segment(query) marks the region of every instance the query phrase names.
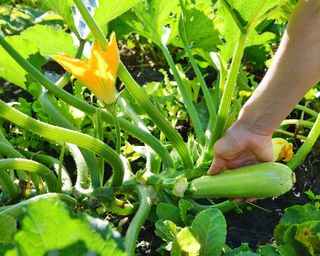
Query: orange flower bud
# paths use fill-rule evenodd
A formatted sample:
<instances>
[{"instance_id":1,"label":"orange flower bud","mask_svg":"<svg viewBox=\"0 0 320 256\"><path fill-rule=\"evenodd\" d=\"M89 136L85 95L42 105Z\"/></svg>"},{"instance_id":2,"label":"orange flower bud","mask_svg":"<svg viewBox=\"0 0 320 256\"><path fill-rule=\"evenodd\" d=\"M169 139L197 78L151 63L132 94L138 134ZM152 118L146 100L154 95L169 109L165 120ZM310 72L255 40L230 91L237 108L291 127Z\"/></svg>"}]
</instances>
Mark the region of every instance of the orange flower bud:
<instances>
[{"instance_id":1,"label":"orange flower bud","mask_svg":"<svg viewBox=\"0 0 320 256\"><path fill-rule=\"evenodd\" d=\"M293 147L292 143L287 142L285 139L281 138L273 138L272 141L273 149L273 153L274 161L280 161L287 162L292 159L293 153Z\"/></svg>"}]
</instances>

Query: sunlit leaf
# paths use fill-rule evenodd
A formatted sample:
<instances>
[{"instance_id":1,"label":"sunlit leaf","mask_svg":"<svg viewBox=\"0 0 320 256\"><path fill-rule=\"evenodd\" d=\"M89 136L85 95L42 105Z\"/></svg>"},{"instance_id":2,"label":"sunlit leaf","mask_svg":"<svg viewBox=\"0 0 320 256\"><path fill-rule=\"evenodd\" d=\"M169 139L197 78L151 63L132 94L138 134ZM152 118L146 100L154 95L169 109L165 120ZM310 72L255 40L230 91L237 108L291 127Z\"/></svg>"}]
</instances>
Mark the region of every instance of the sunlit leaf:
<instances>
[{"instance_id":1,"label":"sunlit leaf","mask_svg":"<svg viewBox=\"0 0 320 256\"><path fill-rule=\"evenodd\" d=\"M188 0L182 0L183 6L179 21L179 34L183 42L184 46L192 49L199 48L203 49L206 51L214 51L217 45L221 43L219 36L219 32L214 28L213 20L215 15L213 6L210 0L192 3Z\"/></svg>"},{"instance_id":2,"label":"sunlit leaf","mask_svg":"<svg viewBox=\"0 0 320 256\"><path fill-rule=\"evenodd\" d=\"M119 248L118 244L114 239L109 239L111 230L109 225L105 225L104 237L101 235L101 231L97 232L83 215L71 216L70 211L65 208L64 204L58 202L54 203L43 200L39 202L29 205L22 223L22 229L16 234L15 238L19 251L26 255L44 255L50 252L73 253L68 255L78 255L79 247L82 255L90 252L90 255L118 256L126 254ZM66 255L68 254L57 254L60 255Z\"/></svg>"},{"instance_id":3,"label":"sunlit leaf","mask_svg":"<svg viewBox=\"0 0 320 256\"><path fill-rule=\"evenodd\" d=\"M197 240L189 227L185 227L176 235L176 239L174 240L172 248L171 255L187 255L192 256L201 255L199 254L200 248L200 244L198 240Z\"/></svg>"},{"instance_id":4,"label":"sunlit leaf","mask_svg":"<svg viewBox=\"0 0 320 256\"><path fill-rule=\"evenodd\" d=\"M48 56L56 54L63 52L71 55L75 55L76 51L71 35L62 30L57 30L50 26L42 25L36 25L21 33L21 37L26 39L34 43L39 49L40 53L44 56Z\"/></svg>"},{"instance_id":5,"label":"sunlit leaf","mask_svg":"<svg viewBox=\"0 0 320 256\"><path fill-rule=\"evenodd\" d=\"M110 21L114 19L130 9L141 2L143 1L141 0L128 0L124 1L104 0L100 0L99 3L94 12L94 18L99 25L100 25L103 30L106 30L106 27Z\"/></svg>"},{"instance_id":6,"label":"sunlit leaf","mask_svg":"<svg viewBox=\"0 0 320 256\"><path fill-rule=\"evenodd\" d=\"M1 77L14 84L21 87L21 88L26 89L26 77L27 73L1 46L0 48L0 77ZM38 50L37 46L33 43L28 40L24 39L19 36L12 36L10 37L6 37L6 39L23 57L27 59L30 55L35 54Z\"/></svg>"},{"instance_id":7,"label":"sunlit leaf","mask_svg":"<svg viewBox=\"0 0 320 256\"><path fill-rule=\"evenodd\" d=\"M174 36L173 30L177 29L177 16L179 15L178 0L165 1L161 0L154 0L148 1L144 0L143 2L138 5L134 8L134 14L131 15L130 19L127 18L127 22L129 26L131 26L134 31L153 41L155 43L159 45L163 44L163 39L169 35L170 35L170 38L166 38L170 41Z\"/></svg>"},{"instance_id":8,"label":"sunlit leaf","mask_svg":"<svg viewBox=\"0 0 320 256\"><path fill-rule=\"evenodd\" d=\"M13 241L13 235L16 233L17 229L17 225L16 220L12 217L7 215L4 215L0 216L0 244L12 243Z\"/></svg>"},{"instance_id":9,"label":"sunlit leaf","mask_svg":"<svg viewBox=\"0 0 320 256\"><path fill-rule=\"evenodd\" d=\"M73 12L72 8L73 4L73 0L39 0L39 4L41 8L45 8L49 10L51 10L57 13L62 16L69 27L74 33L78 34L78 31L75 25Z\"/></svg>"}]
</instances>

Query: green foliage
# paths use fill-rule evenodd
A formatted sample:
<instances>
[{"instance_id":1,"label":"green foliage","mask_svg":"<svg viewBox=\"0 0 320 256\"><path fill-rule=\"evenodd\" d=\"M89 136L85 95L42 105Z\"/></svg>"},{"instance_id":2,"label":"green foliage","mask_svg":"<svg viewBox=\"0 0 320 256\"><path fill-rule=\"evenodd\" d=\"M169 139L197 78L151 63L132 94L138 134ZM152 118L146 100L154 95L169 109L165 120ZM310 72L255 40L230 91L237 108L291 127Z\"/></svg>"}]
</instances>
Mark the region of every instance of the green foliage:
<instances>
[{"instance_id":1,"label":"green foliage","mask_svg":"<svg viewBox=\"0 0 320 256\"><path fill-rule=\"evenodd\" d=\"M217 209L211 208L201 212L197 215L192 223L191 229L193 233L197 238L201 245L200 254L203 255L210 255L214 256L216 255L220 255L226 239L226 222L224 217L222 213Z\"/></svg>"},{"instance_id":2,"label":"green foliage","mask_svg":"<svg viewBox=\"0 0 320 256\"><path fill-rule=\"evenodd\" d=\"M25 212L22 217L21 226L17 231L14 228L15 221L12 217L4 216L0 219L6 222L8 238L4 237L6 240L2 240L3 244L0 243L0 249L5 248L6 244L12 243L18 255L45 255L54 253L56 255L86 255L88 252L91 255L102 255L106 256L110 255L125 255L122 249L121 241L116 233L112 230L111 226L108 222L92 218L84 214L74 214L62 203L58 201L54 203L43 200L29 204L26 208ZM15 232L14 239L9 239L10 237ZM10 255L8 251L5 255Z\"/></svg>"},{"instance_id":3,"label":"green foliage","mask_svg":"<svg viewBox=\"0 0 320 256\"><path fill-rule=\"evenodd\" d=\"M26 86L27 78L26 79L27 72L13 59L12 59L4 49L0 47L0 67L1 65L0 72L0 76L8 81L25 89L27 85ZM38 51L37 46L33 43L29 41L18 36L13 36L5 38L24 58L28 58L30 55L34 54Z\"/></svg>"},{"instance_id":4,"label":"green foliage","mask_svg":"<svg viewBox=\"0 0 320 256\"><path fill-rule=\"evenodd\" d=\"M176 34L177 18L179 14L180 9L178 7L178 0L166 1L159 0L155 0L147 1L145 0L134 8L134 13L131 14L131 16L126 16L126 23L130 25L133 31L137 32L145 37L149 39L158 45L167 44L169 39L173 39Z\"/></svg>"},{"instance_id":5,"label":"green foliage","mask_svg":"<svg viewBox=\"0 0 320 256\"><path fill-rule=\"evenodd\" d=\"M229 256L244 255L248 256L301 255L319 255L320 213L317 205L296 206L288 208L275 232L276 243L259 247L255 252L245 243L233 250L226 245L227 226L223 214L211 206L201 205L187 198L180 199L163 188L162 178L174 178L184 172L188 178L205 173L212 159L213 152L209 152L210 158L205 159L205 143L201 144L194 131L181 92L177 85L177 76L196 110L200 125L209 140L213 131L200 78L204 72L203 81L218 108L223 90L228 87L225 83L232 75L237 86L230 94L231 106L227 106L226 128L232 124L242 105L258 84L274 49L271 44L279 40L283 26L296 1L282 0L247 1L235 0L171 0L122 0L89 0L84 2L103 32L102 38L106 39L111 29L116 29L121 52L121 58L125 59L128 48L139 53L138 59L127 60L136 71L148 64L164 77L152 82L151 77L133 98L127 82L120 77L126 88L121 96L130 104L116 109L121 126L122 153L114 155L125 167L125 181L113 188L109 179L112 175L107 157L99 162L91 151L91 162L77 149L58 160L62 143L73 134L66 130L49 131L40 126L42 131L52 134L60 131L55 144L2 120L10 142L17 148L28 152L27 156L35 159L33 151L54 155L51 168L66 168L75 184L70 191L70 196L81 202L78 209L98 218L94 218L82 213L76 214L60 203L39 202L20 209L23 213L18 220L1 212L6 206L0 210L0 255L124 255L122 242L109 223L100 219L109 218L125 231L123 224L133 219L136 224L129 229L126 239L132 252L141 227L152 203L156 205L155 221L155 234L165 242L157 251L166 255L220 255ZM77 50L77 39L89 44L93 37L100 38L88 26L71 0L27 0L16 6L16 1L2 1L12 5L1 6L0 13L1 32L15 49L37 69L55 82L60 75L56 66L48 62L50 56L62 52L75 55ZM4 49L0 48L0 76L30 93L31 100L20 98L15 108L31 117L77 130L76 134L96 136L99 140L91 139L90 149L105 148L114 144L114 121L103 111L102 122L97 122L96 110L91 105L102 106L80 83L66 76L64 85L53 85L54 89L65 86L64 90L53 90L49 92L55 111L46 108L38 99L43 91L44 82L38 83L10 57ZM177 136L183 135L186 148L186 155L190 154L190 166L196 165L195 170L186 170L176 147L154 121L137 98L142 95L152 102L160 111ZM176 63L167 67L154 44L163 48L171 47L166 56L169 60L171 52ZM8 171L11 176L27 184L26 191L37 194L40 186L16 176L13 171ZM174 167L166 168L156 151L157 147L166 152ZM246 34L241 51L235 50L241 34ZM306 100L314 100L319 89L315 89L306 96ZM228 69L231 58L238 60L234 70ZM145 195L137 198L137 187L144 187ZM317 202L318 196L309 192L309 197ZM83 143L88 137L82 137L73 143ZM139 213L132 217L115 215L134 214L137 208ZM173 80L171 72L174 66L177 70ZM93 182L98 189L92 193L91 186ZM195 78L194 71L198 64L200 68ZM123 88L123 84L117 83L119 91ZM140 137L155 139L142 141ZM89 175L97 172L96 179ZM103 130L99 136L96 128ZM150 175L150 180L140 177ZM72 145L65 145L71 152ZM25 191L21 189L21 201ZM152 178L160 182L151 183ZM1 87L0 94L6 90ZM190 61L194 55L194 64ZM215 67L214 71L206 67ZM121 163L115 170L121 169ZM72 92L76 97L70 98Z\"/></svg>"},{"instance_id":6,"label":"green foliage","mask_svg":"<svg viewBox=\"0 0 320 256\"><path fill-rule=\"evenodd\" d=\"M74 17L72 9L73 4L73 0L38 0L39 7L46 10L50 10L55 12L61 16L72 31L77 34L77 29L74 21Z\"/></svg>"},{"instance_id":7,"label":"green foliage","mask_svg":"<svg viewBox=\"0 0 320 256\"><path fill-rule=\"evenodd\" d=\"M13 243L13 235L16 233L17 229L17 225L16 220L12 217L8 215L4 215L0 216L0 246L1 248L1 244L9 244Z\"/></svg>"},{"instance_id":8,"label":"green foliage","mask_svg":"<svg viewBox=\"0 0 320 256\"><path fill-rule=\"evenodd\" d=\"M101 28L106 31L108 27L108 23L132 8L141 2L141 0L130 0L124 1L104 0L100 0L98 6L95 10L94 14L94 18Z\"/></svg>"},{"instance_id":9,"label":"green foliage","mask_svg":"<svg viewBox=\"0 0 320 256\"><path fill-rule=\"evenodd\" d=\"M188 0L184 0L180 2L182 6L182 11L179 20L179 34L185 48L189 48L194 49L199 48L204 50L208 52L216 50L216 46L222 43L218 32L214 27L213 18L214 20L214 9L212 5L211 1L198 1L193 3Z\"/></svg>"},{"instance_id":10,"label":"green foliage","mask_svg":"<svg viewBox=\"0 0 320 256\"><path fill-rule=\"evenodd\" d=\"M50 56L56 54L62 53L66 53L71 55L75 55L76 51L73 40L70 34L60 29L55 29L54 27L43 25L36 25L26 30L21 33L21 37L35 44L38 48L41 55L46 56Z\"/></svg>"},{"instance_id":11,"label":"green foliage","mask_svg":"<svg viewBox=\"0 0 320 256\"><path fill-rule=\"evenodd\" d=\"M301 206L300 205L292 206L286 209L284 214L275 230L275 238L280 251L281 255L316 255L320 253L320 210L317 206L310 204L305 205Z\"/></svg>"}]
</instances>

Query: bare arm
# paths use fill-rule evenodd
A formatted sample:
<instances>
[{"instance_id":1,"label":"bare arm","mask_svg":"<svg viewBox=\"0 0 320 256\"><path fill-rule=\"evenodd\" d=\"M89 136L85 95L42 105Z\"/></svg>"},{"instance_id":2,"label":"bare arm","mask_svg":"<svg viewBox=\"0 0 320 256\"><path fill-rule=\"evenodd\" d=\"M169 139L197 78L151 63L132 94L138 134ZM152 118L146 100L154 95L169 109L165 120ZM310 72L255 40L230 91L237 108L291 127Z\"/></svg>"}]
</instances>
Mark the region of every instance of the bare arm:
<instances>
[{"instance_id":1,"label":"bare arm","mask_svg":"<svg viewBox=\"0 0 320 256\"><path fill-rule=\"evenodd\" d=\"M285 33L271 65L268 71L257 89L243 107L236 122L215 145L215 152L214 161L209 170L209 174L213 174L225 168L233 168L258 162L267 161L272 161L272 152L271 137L273 132L304 95L320 78L320 0L301 0L298 4L289 22Z\"/></svg>"},{"instance_id":2,"label":"bare arm","mask_svg":"<svg viewBox=\"0 0 320 256\"><path fill-rule=\"evenodd\" d=\"M270 67L267 73L255 92L244 106L239 117L239 122L245 124L257 133L265 135L270 135L278 126L304 95L316 82L320 80L320 0L300 1L296 9L291 18L278 50Z\"/></svg>"}]
</instances>

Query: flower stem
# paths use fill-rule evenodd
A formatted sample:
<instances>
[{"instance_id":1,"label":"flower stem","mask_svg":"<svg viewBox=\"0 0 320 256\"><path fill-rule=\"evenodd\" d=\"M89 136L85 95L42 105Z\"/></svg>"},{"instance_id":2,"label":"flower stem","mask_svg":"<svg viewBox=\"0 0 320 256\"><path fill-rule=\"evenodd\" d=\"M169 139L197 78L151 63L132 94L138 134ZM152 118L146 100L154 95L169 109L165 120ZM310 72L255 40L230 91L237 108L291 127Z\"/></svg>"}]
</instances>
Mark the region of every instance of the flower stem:
<instances>
[{"instance_id":1,"label":"flower stem","mask_svg":"<svg viewBox=\"0 0 320 256\"><path fill-rule=\"evenodd\" d=\"M121 152L121 134L120 127L116 111L116 107L117 101L116 103L111 105L107 105L106 108L109 112L111 115L114 123L116 135L116 140L115 138L116 144L116 151L119 155Z\"/></svg>"}]
</instances>

